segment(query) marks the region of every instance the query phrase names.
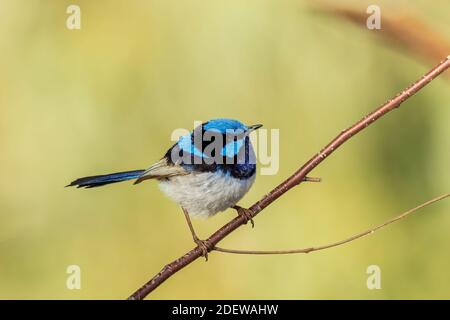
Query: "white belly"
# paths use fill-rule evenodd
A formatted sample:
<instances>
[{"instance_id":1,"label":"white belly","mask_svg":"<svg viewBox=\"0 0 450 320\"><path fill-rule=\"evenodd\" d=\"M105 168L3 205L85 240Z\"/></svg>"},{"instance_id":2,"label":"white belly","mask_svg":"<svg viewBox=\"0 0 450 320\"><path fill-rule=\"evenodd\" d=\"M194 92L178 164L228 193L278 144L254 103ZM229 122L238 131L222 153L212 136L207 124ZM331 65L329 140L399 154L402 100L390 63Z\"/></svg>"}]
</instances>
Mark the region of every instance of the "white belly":
<instances>
[{"instance_id":1,"label":"white belly","mask_svg":"<svg viewBox=\"0 0 450 320\"><path fill-rule=\"evenodd\" d=\"M171 199L187 210L192 217L206 218L217 213L233 206L247 193L255 179L255 175L248 179L238 179L222 173L216 173L204 172L202 173L193 173L188 175L172 177L168 180L161 180L159 184L161 190Z\"/></svg>"}]
</instances>

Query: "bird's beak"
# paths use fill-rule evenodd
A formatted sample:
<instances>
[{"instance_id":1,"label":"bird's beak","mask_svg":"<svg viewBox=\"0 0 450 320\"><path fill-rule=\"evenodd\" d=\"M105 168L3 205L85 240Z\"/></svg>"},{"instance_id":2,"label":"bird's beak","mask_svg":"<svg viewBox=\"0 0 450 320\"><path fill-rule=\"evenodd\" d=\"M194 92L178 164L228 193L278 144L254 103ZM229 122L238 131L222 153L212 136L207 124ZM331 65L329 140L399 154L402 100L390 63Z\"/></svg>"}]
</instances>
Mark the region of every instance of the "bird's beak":
<instances>
[{"instance_id":1,"label":"bird's beak","mask_svg":"<svg viewBox=\"0 0 450 320\"><path fill-rule=\"evenodd\" d=\"M249 126L248 125L248 129L247 132L251 132L260 128L264 125L261 124L257 124Z\"/></svg>"}]
</instances>

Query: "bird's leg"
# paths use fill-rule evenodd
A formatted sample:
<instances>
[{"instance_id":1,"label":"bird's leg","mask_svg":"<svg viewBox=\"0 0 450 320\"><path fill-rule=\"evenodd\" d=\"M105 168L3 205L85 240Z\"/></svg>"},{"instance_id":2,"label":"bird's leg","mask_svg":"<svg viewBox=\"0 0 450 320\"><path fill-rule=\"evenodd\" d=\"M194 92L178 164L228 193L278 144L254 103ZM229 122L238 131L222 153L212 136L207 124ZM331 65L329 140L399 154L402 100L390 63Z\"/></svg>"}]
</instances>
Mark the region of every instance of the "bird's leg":
<instances>
[{"instance_id":1,"label":"bird's leg","mask_svg":"<svg viewBox=\"0 0 450 320\"><path fill-rule=\"evenodd\" d=\"M249 220L251 223L253 229L254 227L254 221L253 221L251 213L249 209L241 207L237 205L231 207L236 210L238 214L239 215L244 217L246 221L246 224Z\"/></svg>"},{"instance_id":2,"label":"bird's leg","mask_svg":"<svg viewBox=\"0 0 450 320\"><path fill-rule=\"evenodd\" d=\"M202 254L205 258L206 261L208 261L208 255L209 247L207 241L203 240L200 240L196 234L191 221L189 215L188 211L184 208L182 208L184 214L189 228L190 230L194 241L197 245L201 249L203 254Z\"/></svg>"}]
</instances>

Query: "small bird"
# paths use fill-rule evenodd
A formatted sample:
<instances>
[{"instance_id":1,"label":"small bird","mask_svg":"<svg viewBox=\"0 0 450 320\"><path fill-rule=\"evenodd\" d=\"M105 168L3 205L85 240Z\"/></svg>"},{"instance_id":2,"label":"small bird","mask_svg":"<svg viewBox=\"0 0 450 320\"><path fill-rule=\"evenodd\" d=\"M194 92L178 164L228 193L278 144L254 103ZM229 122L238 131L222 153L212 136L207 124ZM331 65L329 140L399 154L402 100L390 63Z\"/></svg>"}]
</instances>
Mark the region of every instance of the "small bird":
<instances>
[{"instance_id":1,"label":"small bird","mask_svg":"<svg viewBox=\"0 0 450 320\"><path fill-rule=\"evenodd\" d=\"M201 124L188 134L181 136L177 142L170 148L160 160L145 170L135 170L80 178L71 182L68 186L77 186L77 188L93 188L128 180L135 180L134 185L149 179L158 180L160 189L172 200L181 206L194 241L202 250L204 256L207 260L208 244L197 236L191 222L190 217L206 218L232 207L248 221L254 224L248 209L236 205L248 191L256 179L256 157L249 136L251 132L261 127L261 124L247 126L239 121L231 119L214 119Z\"/></svg>"}]
</instances>

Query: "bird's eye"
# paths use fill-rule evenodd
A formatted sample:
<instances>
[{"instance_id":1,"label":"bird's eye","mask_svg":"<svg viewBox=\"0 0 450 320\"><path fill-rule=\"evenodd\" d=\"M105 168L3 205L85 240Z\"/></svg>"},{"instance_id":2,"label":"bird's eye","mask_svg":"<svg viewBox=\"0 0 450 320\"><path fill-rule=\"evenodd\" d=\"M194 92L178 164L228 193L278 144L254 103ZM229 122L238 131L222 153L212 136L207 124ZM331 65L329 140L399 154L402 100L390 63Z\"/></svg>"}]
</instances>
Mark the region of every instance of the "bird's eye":
<instances>
[{"instance_id":1,"label":"bird's eye","mask_svg":"<svg viewBox=\"0 0 450 320\"><path fill-rule=\"evenodd\" d=\"M227 131L226 136L226 143L228 143L232 141L237 141L243 139L245 136L245 131L238 129L234 130L231 130Z\"/></svg>"},{"instance_id":2,"label":"bird's eye","mask_svg":"<svg viewBox=\"0 0 450 320\"><path fill-rule=\"evenodd\" d=\"M245 130L241 129L235 129L234 131L233 129L233 134L236 136L241 137L245 136L246 132Z\"/></svg>"}]
</instances>

